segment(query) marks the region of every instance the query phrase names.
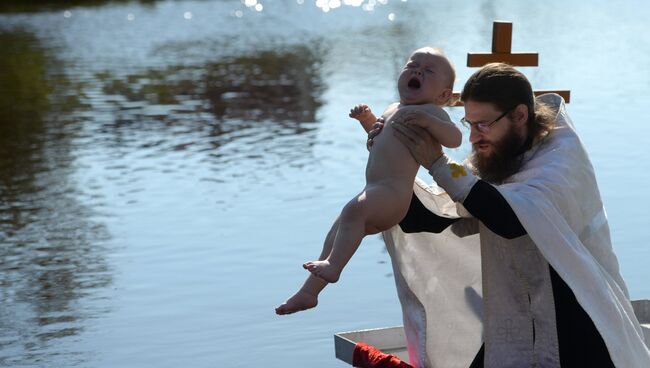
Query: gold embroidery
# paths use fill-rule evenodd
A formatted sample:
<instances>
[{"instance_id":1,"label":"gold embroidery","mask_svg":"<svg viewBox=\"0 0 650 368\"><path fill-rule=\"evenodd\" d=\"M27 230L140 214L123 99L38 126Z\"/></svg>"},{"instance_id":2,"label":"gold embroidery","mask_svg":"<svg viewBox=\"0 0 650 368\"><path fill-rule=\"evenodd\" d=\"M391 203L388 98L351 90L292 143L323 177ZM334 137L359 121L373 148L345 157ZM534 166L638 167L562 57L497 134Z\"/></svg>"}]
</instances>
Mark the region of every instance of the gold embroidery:
<instances>
[{"instance_id":1,"label":"gold embroidery","mask_svg":"<svg viewBox=\"0 0 650 368\"><path fill-rule=\"evenodd\" d=\"M449 166L451 173L452 177L455 178L462 176L467 176L467 173L464 166L454 163L450 163Z\"/></svg>"}]
</instances>

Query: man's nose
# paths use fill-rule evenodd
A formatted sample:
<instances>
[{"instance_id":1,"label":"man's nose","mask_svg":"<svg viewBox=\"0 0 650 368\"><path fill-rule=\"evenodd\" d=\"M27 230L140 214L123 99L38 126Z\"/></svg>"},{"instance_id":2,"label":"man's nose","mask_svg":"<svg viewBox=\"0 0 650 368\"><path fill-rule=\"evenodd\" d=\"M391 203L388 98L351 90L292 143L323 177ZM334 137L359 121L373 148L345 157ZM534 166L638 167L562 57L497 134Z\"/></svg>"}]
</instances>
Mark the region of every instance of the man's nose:
<instances>
[{"instance_id":1,"label":"man's nose","mask_svg":"<svg viewBox=\"0 0 650 368\"><path fill-rule=\"evenodd\" d=\"M482 139L482 134L477 128L471 127L470 126L470 131L469 142L473 144L477 142Z\"/></svg>"}]
</instances>

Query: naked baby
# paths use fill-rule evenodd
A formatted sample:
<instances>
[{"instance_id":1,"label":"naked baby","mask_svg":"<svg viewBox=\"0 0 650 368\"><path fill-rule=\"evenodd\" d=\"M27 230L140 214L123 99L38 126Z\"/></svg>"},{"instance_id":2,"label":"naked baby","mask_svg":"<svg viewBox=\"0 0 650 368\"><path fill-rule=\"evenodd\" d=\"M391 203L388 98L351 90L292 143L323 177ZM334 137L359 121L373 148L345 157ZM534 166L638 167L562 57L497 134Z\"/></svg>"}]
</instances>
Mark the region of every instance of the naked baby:
<instances>
[{"instance_id":1,"label":"naked baby","mask_svg":"<svg viewBox=\"0 0 650 368\"><path fill-rule=\"evenodd\" d=\"M405 216L411 201L413 183L419 167L409 151L391 132L393 122L415 119L428 122L427 129L445 147L458 147L461 143L461 133L441 107L446 105L451 98L455 74L452 64L440 50L426 46L412 53L399 76L397 85L400 101L390 105L381 116L386 122L382 133L375 138L366 166L366 186L360 193L347 203L327 235L319 260L307 262L302 266L312 273L299 290L276 309L276 314L288 314L315 307L318 295L327 284L337 282L343 269L357 249L365 235L374 234L388 229L397 224ZM359 120L365 130L369 131L378 119L366 105L357 105L351 110L350 117Z\"/></svg>"}]
</instances>

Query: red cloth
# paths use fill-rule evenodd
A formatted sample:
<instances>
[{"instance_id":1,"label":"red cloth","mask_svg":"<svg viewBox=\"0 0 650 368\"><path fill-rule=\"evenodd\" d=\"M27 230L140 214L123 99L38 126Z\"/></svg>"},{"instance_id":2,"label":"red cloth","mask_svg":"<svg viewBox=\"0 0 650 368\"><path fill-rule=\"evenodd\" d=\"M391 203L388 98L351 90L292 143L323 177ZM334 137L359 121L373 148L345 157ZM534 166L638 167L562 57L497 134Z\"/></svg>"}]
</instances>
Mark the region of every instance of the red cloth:
<instances>
[{"instance_id":1,"label":"red cloth","mask_svg":"<svg viewBox=\"0 0 650 368\"><path fill-rule=\"evenodd\" d=\"M402 361L395 355L383 353L378 349L373 346L360 342L356 344L353 353L353 366L363 368L414 368L411 365Z\"/></svg>"}]
</instances>

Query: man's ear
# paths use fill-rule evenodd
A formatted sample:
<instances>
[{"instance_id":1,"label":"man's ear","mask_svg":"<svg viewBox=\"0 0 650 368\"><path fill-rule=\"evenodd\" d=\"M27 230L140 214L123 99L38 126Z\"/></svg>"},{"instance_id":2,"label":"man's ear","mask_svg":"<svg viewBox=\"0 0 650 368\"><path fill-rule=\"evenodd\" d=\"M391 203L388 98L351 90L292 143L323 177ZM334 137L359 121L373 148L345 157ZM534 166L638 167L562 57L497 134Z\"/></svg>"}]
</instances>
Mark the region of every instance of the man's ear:
<instances>
[{"instance_id":1,"label":"man's ear","mask_svg":"<svg viewBox=\"0 0 650 368\"><path fill-rule=\"evenodd\" d=\"M527 123L528 117L528 107L524 104L519 104L514 110L512 115L511 115L516 125L524 125Z\"/></svg>"}]
</instances>

